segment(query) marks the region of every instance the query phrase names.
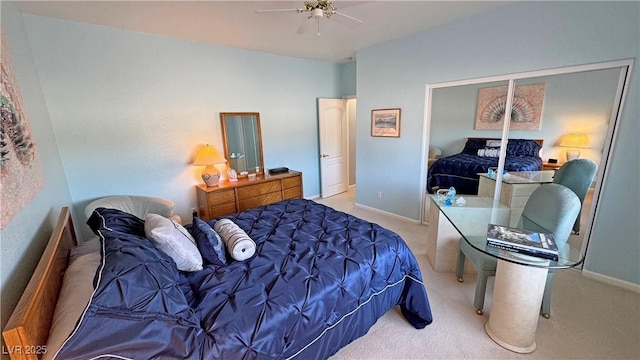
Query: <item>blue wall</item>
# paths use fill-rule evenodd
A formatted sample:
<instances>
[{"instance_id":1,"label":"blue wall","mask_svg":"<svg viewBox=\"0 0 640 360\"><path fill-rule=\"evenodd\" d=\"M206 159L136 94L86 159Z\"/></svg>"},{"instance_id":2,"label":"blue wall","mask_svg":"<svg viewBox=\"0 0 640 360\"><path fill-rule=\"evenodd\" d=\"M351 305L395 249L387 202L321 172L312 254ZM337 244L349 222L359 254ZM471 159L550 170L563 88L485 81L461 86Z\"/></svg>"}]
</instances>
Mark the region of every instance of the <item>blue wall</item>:
<instances>
[{"instance_id":1,"label":"blue wall","mask_svg":"<svg viewBox=\"0 0 640 360\"><path fill-rule=\"evenodd\" d=\"M137 194L163 197L175 201L178 214L187 219L196 205L195 186L202 182L199 175L203 168L189 165L199 145L210 143L222 150L219 112L259 111L261 118L265 168L284 166L303 172L304 195L311 198L319 193L319 172L316 97L340 97L339 65L219 46L124 30L24 14L27 32L54 127L56 131L74 206L80 211L91 199L110 194Z\"/></svg>"},{"instance_id":2,"label":"blue wall","mask_svg":"<svg viewBox=\"0 0 640 360\"><path fill-rule=\"evenodd\" d=\"M353 62L345 63L340 65L340 84L341 96L351 96L356 95L356 78L357 64L354 60Z\"/></svg>"},{"instance_id":3,"label":"blue wall","mask_svg":"<svg viewBox=\"0 0 640 360\"><path fill-rule=\"evenodd\" d=\"M57 221L62 206L70 206L71 199L53 128L48 113L46 101L41 90L38 75L32 59L21 16L12 4L3 2L1 18L3 41L5 41L11 58L16 78L36 146L37 156L43 168L45 179L45 187L0 231L0 253L2 257L0 262L1 326L4 327L13 309L31 276ZM1 191L9 191L5 188Z\"/></svg>"},{"instance_id":4,"label":"blue wall","mask_svg":"<svg viewBox=\"0 0 640 360\"><path fill-rule=\"evenodd\" d=\"M436 83L631 58L640 56L639 2L520 2L425 32L364 49L358 53L357 74L358 113L357 172L358 186L356 202L413 219L419 219L423 162L422 152L425 94L425 85ZM640 216L640 190L637 184L640 170L638 138L639 109L638 64L636 60L613 154L609 162L610 168L585 265L585 270L640 285L640 228L637 220ZM368 115L373 108L402 107L401 138L370 138ZM382 200L375 197L378 190L385 191Z\"/></svg>"}]
</instances>

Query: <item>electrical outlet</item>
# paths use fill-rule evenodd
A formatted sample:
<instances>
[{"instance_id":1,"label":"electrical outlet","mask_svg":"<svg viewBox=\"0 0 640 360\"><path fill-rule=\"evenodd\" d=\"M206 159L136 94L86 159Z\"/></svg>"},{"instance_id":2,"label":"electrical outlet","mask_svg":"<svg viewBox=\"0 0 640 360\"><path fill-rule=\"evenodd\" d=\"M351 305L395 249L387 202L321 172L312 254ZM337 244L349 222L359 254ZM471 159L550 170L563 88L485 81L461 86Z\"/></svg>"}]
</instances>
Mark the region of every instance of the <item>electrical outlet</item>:
<instances>
[{"instance_id":1,"label":"electrical outlet","mask_svg":"<svg viewBox=\"0 0 640 360\"><path fill-rule=\"evenodd\" d=\"M378 199L382 199L382 193L381 191L377 191L377 197Z\"/></svg>"}]
</instances>

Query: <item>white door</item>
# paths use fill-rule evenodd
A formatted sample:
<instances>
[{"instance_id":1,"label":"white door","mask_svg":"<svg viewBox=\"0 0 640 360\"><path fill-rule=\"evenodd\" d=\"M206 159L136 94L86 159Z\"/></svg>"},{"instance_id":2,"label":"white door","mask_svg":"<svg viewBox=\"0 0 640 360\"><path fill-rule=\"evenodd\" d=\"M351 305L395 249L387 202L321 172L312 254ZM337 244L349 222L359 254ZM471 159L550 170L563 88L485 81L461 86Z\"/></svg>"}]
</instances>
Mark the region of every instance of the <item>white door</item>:
<instances>
[{"instance_id":1,"label":"white door","mask_svg":"<svg viewBox=\"0 0 640 360\"><path fill-rule=\"evenodd\" d=\"M318 99L318 111L320 142L321 197L326 198L347 191L348 185L348 121L346 109L346 100L340 99Z\"/></svg>"}]
</instances>

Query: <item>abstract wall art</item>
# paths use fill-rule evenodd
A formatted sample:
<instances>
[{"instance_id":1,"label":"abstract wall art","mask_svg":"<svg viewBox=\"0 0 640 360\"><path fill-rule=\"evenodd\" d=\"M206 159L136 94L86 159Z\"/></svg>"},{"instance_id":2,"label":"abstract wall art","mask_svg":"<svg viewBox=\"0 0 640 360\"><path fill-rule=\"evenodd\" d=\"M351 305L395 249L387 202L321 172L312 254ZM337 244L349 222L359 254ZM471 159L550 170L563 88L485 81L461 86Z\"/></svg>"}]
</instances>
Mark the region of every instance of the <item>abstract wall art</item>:
<instances>
[{"instance_id":1,"label":"abstract wall art","mask_svg":"<svg viewBox=\"0 0 640 360\"><path fill-rule=\"evenodd\" d=\"M0 33L2 46L1 51L0 112L0 190L1 196L0 201L0 229L4 228L14 217L44 186L45 181L41 165L38 159L35 145L19 89L16 80L6 42Z\"/></svg>"}]
</instances>

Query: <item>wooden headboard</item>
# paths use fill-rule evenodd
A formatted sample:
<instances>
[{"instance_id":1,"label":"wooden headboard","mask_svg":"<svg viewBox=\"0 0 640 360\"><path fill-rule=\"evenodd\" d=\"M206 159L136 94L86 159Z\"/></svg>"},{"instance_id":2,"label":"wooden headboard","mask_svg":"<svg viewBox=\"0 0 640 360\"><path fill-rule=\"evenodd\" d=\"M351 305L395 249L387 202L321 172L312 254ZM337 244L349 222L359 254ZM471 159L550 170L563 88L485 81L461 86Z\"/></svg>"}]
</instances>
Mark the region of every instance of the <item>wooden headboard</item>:
<instances>
[{"instance_id":1,"label":"wooden headboard","mask_svg":"<svg viewBox=\"0 0 640 360\"><path fill-rule=\"evenodd\" d=\"M469 137L468 140L501 140L501 138L493 138L475 137ZM544 140L542 139L529 139L534 141L537 143L542 147L543 145Z\"/></svg>"},{"instance_id":2,"label":"wooden headboard","mask_svg":"<svg viewBox=\"0 0 640 360\"><path fill-rule=\"evenodd\" d=\"M47 350L46 345L56 304L62 283L64 272L68 265L70 249L78 243L68 207L63 207L60 213L59 219L40 260L26 288L7 323L2 333L5 343L4 351L9 353L11 359L39 359Z\"/></svg>"}]
</instances>

